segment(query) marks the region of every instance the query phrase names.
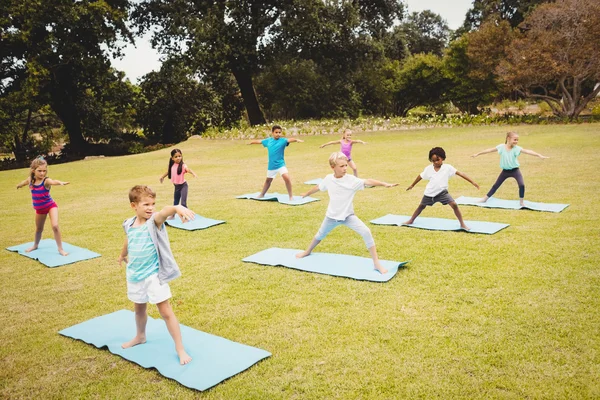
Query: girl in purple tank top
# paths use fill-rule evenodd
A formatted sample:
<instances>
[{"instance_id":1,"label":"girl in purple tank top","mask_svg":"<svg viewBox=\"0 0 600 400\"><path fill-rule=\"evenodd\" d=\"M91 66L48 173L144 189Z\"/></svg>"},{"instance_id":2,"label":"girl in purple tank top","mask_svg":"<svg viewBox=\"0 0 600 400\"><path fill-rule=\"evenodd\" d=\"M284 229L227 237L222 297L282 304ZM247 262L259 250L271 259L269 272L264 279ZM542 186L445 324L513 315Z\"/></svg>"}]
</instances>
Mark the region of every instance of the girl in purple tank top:
<instances>
[{"instance_id":1,"label":"girl in purple tank top","mask_svg":"<svg viewBox=\"0 0 600 400\"><path fill-rule=\"evenodd\" d=\"M36 211L35 221L36 225L35 240L33 246L27 249L26 253L37 249L41 239L46 219L49 214L55 239L59 253L64 256L68 254L63 248L60 230L58 224L58 207L50 195L50 186L55 185L66 185L70 182L64 182L52 179L46 177L47 173L47 163L41 156L32 161L31 166L30 176L26 179L17 185L17 189L28 185L32 194L33 207Z\"/></svg>"},{"instance_id":2,"label":"girl in purple tank top","mask_svg":"<svg viewBox=\"0 0 600 400\"><path fill-rule=\"evenodd\" d=\"M351 155L352 145L355 143L366 144L368 143L361 140L352 140L352 131L349 129L345 129L342 138L339 140L329 142L320 146L322 148L329 145L338 143L341 145L340 152L344 154L348 159L348 164L352 169L355 176L359 176L358 175L357 167L355 163L352 159Z\"/></svg>"}]
</instances>

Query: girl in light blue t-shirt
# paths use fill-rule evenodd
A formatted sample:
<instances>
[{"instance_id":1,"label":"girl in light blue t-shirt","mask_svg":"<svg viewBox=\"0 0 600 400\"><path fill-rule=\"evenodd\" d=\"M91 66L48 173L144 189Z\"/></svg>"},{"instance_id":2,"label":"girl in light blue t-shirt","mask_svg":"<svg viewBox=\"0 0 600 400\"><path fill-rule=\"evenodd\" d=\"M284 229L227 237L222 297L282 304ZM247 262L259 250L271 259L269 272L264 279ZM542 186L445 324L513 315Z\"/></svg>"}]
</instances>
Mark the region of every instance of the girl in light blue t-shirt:
<instances>
[{"instance_id":1,"label":"girl in light blue t-shirt","mask_svg":"<svg viewBox=\"0 0 600 400\"><path fill-rule=\"evenodd\" d=\"M471 156L476 157L480 155L495 152L500 153L500 166L502 170L496 181L490 190L480 202L486 202L495 193L505 180L512 177L517 181L519 189L520 206L524 206L524 200L525 188L523 178L519 168L518 156L522 153L538 157L544 159L549 158L533 151L524 149L517 145L520 136L515 132L508 132L506 137L505 144L501 144L493 148L487 149Z\"/></svg>"}]
</instances>

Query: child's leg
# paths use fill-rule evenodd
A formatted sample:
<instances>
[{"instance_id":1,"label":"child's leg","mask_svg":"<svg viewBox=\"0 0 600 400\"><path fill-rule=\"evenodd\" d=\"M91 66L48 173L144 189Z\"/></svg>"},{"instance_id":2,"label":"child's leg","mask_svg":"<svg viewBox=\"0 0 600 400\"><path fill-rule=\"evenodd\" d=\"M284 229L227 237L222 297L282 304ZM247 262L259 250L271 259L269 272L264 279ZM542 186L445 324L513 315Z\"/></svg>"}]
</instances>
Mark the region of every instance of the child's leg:
<instances>
[{"instance_id":1,"label":"child's leg","mask_svg":"<svg viewBox=\"0 0 600 400\"><path fill-rule=\"evenodd\" d=\"M263 186L263 187L262 191L258 197L258 198L262 198L267 192L270 187L273 180L273 178L266 178L266 180Z\"/></svg>"},{"instance_id":2,"label":"child's leg","mask_svg":"<svg viewBox=\"0 0 600 400\"><path fill-rule=\"evenodd\" d=\"M179 205L181 198L182 189L182 185L174 185L174 201L173 205L175 206Z\"/></svg>"},{"instance_id":3,"label":"child's leg","mask_svg":"<svg viewBox=\"0 0 600 400\"><path fill-rule=\"evenodd\" d=\"M376 249L375 243L371 232L369 228L364 224L364 222L354 215L348 216L344 222L345 225L359 234L363 239L367 248L369 251L373 260L374 267L383 274L389 272L381 266Z\"/></svg>"},{"instance_id":4,"label":"child's leg","mask_svg":"<svg viewBox=\"0 0 600 400\"><path fill-rule=\"evenodd\" d=\"M188 186L187 182L184 182L181 186L181 205L187 208L187 202L188 190Z\"/></svg>"},{"instance_id":5,"label":"child's leg","mask_svg":"<svg viewBox=\"0 0 600 400\"><path fill-rule=\"evenodd\" d=\"M354 174L354 176L358 177L358 174L357 167L354 161L352 160L351 159L348 163L348 167L349 165L352 169Z\"/></svg>"},{"instance_id":6,"label":"child's leg","mask_svg":"<svg viewBox=\"0 0 600 400\"><path fill-rule=\"evenodd\" d=\"M193 359L187 353L184 348L182 340L181 332L179 323L172 309L168 300L166 300L157 304L158 309L161 316L165 322L168 330L173 339L175 343L176 350L180 360L180 364L183 365L188 363Z\"/></svg>"},{"instance_id":7,"label":"child's leg","mask_svg":"<svg viewBox=\"0 0 600 400\"><path fill-rule=\"evenodd\" d=\"M288 173L281 174L284 181L286 188L287 189L290 201L293 200L292 187L292 183Z\"/></svg>"},{"instance_id":8,"label":"child's leg","mask_svg":"<svg viewBox=\"0 0 600 400\"><path fill-rule=\"evenodd\" d=\"M470 230L470 228L465 224L460 210L459 209L459 208L455 201L451 201L453 202L447 203L450 205L454 212L456 216L459 221L461 228L465 229L466 230Z\"/></svg>"},{"instance_id":9,"label":"child's leg","mask_svg":"<svg viewBox=\"0 0 600 400\"><path fill-rule=\"evenodd\" d=\"M47 214L37 214L36 212L35 219L36 229L35 233L35 237L33 246L27 249L26 252L29 252L37 249L42 236L42 235Z\"/></svg>"},{"instance_id":10,"label":"child's leg","mask_svg":"<svg viewBox=\"0 0 600 400\"><path fill-rule=\"evenodd\" d=\"M147 320L147 312L146 303L135 303L134 311L135 309L136 332L136 336L131 340L122 344L121 347L125 349L125 348L129 348L139 344L142 344L146 342L146 336L145 332Z\"/></svg>"},{"instance_id":11,"label":"child's leg","mask_svg":"<svg viewBox=\"0 0 600 400\"><path fill-rule=\"evenodd\" d=\"M525 187L523 177L519 169L515 169L514 177L517 182L519 190L519 194L520 204L522 206L524 206L524 201Z\"/></svg>"},{"instance_id":12,"label":"child's leg","mask_svg":"<svg viewBox=\"0 0 600 400\"><path fill-rule=\"evenodd\" d=\"M407 221L402 224L404 224L409 225L414 223L414 221L426 207L426 205L422 204L420 204L414 212L410 219Z\"/></svg>"},{"instance_id":13,"label":"child's leg","mask_svg":"<svg viewBox=\"0 0 600 400\"><path fill-rule=\"evenodd\" d=\"M485 197L481 201L484 202L488 200L499 188L503 183L510 175L507 170L502 170L496 181Z\"/></svg>"},{"instance_id":14,"label":"child's leg","mask_svg":"<svg viewBox=\"0 0 600 400\"><path fill-rule=\"evenodd\" d=\"M308 247L306 251L296 254L296 258L302 258L310 255L314 248L326 237L329 232L337 226L343 222L338 221L325 217L320 228Z\"/></svg>"},{"instance_id":15,"label":"child's leg","mask_svg":"<svg viewBox=\"0 0 600 400\"><path fill-rule=\"evenodd\" d=\"M60 231L58 223L58 207L53 207L49 212L52 228L54 235L55 241L56 241L59 253L64 256L69 254L63 249L62 244L62 240Z\"/></svg>"}]
</instances>

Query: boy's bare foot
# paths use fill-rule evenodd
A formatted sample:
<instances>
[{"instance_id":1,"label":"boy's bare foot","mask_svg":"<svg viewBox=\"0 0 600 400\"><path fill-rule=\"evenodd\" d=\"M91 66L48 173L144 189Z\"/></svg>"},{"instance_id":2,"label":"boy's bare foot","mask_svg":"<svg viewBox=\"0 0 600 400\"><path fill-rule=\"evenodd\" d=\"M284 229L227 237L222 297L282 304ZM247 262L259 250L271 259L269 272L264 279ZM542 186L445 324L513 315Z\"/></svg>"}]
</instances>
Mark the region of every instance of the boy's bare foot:
<instances>
[{"instance_id":1,"label":"boy's bare foot","mask_svg":"<svg viewBox=\"0 0 600 400\"><path fill-rule=\"evenodd\" d=\"M37 249L39 247L37 246L33 246L31 247L24 251L27 253Z\"/></svg>"},{"instance_id":2,"label":"boy's bare foot","mask_svg":"<svg viewBox=\"0 0 600 400\"><path fill-rule=\"evenodd\" d=\"M484 203L488 201L487 200L490 198L486 196L477 201L480 203Z\"/></svg>"},{"instance_id":3,"label":"boy's bare foot","mask_svg":"<svg viewBox=\"0 0 600 400\"><path fill-rule=\"evenodd\" d=\"M521 207L525 207L524 200L520 200L520 205Z\"/></svg>"},{"instance_id":4,"label":"boy's bare foot","mask_svg":"<svg viewBox=\"0 0 600 400\"><path fill-rule=\"evenodd\" d=\"M298 253L294 256L297 258L303 258L311 254L305 251L301 253Z\"/></svg>"},{"instance_id":5,"label":"boy's bare foot","mask_svg":"<svg viewBox=\"0 0 600 400\"><path fill-rule=\"evenodd\" d=\"M470 227L466 226L468 225L462 224L461 223L461 228L466 230L469 231L470 231Z\"/></svg>"},{"instance_id":6,"label":"boy's bare foot","mask_svg":"<svg viewBox=\"0 0 600 400\"><path fill-rule=\"evenodd\" d=\"M381 274L385 274L389 271L384 268L383 268L379 262L378 262L374 264L376 270L378 270Z\"/></svg>"},{"instance_id":7,"label":"boy's bare foot","mask_svg":"<svg viewBox=\"0 0 600 400\"><path fill-rule=\"evenodd\" d=\"M401 223L404 225L411 225L415 222L412 220L408 220L408 221Z\"/></svg>"},{"instance_id":8,"label":"boy's bare foot","mask_svg":"<svg viewBox=\"0 0 600 400\"><path fill-rule=\"evenodd\" d=\"M178 352L178 355L180 360L180 364L183 365L187 364L192 361L192 357L190 356L184 350L180 352Z\"/></svg>"},{"instance_id":9,"label":"boy's bare foot","mask_svg":"<svg viewBox=\"0 0 600 400\"><path fill-rule=\"evenodd\" d=\"M136 336L131 340L122 344L121 347L124 349L132 347L137 345L146 343L146 337L144 336L139 336L141 337Z\"/></svg>"},{"instance_id":10,"label":"boy's bare foot","mask_svg":"<svg viewBox=\"0 0 600 400\"><path fill-rule=\"evenodd\" d=\"M260 194L257 196L255 197L259 199L264 197L264 195L260 195Z\"/></svg>"},{"instance_id":11,"label":"boy's bare foot","mask_svg":"<svg viewBox=\"0 0 600 400\"><path fill-rule=\"evenodd\" d=\"M70 253L67 252L63 249L58 249L58 251L62 256L66 256Z\"/></svg>"}]
</instances>

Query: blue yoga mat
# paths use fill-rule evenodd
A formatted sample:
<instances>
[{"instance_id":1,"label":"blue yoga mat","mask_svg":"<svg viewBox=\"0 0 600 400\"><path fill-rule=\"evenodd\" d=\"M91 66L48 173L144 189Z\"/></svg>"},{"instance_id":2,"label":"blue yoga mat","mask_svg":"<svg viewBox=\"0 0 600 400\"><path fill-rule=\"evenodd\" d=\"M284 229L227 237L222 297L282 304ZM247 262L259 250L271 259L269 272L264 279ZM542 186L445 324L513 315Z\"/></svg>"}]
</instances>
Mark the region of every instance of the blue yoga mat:
<instances>
[{"instance_id":1,"label":"blue yoga mat","mask_svg":"<svg viewBox=\"0 0 600 400\"><path fill-rule=\"evenodd\" d=\"M294 256L304 250L292 249L270 248L245 258L241 261L273 266L281 266L304 271L363 280L378 282L387 282L395 276L399 267L404 265L409 261L403 262L380 260L382 266L388 270L387 274L382 274L378 271L374 269L372 259L368 258L341 254L321 253L314 252L309 256L299 259Z\"/></svg>"},{"instance_id":2,"label":"blue yoga mat","mask_svg":"<svg viewBox=\"0 0 600 400\"><path fill-rule=\"evenodd\" d=\"M195 219L187 222L183 223L178 215L175 215L175 219L167 220L164 222L171 227L187 230L194 230L205 229L209 227L225 223L225 221L212 219L203 217L195 213Z\"/></svg>"},{"instance_id":3,"label":"blue yoga mat","mask_svg":"<svg viewBox=\"0 0 600 400\"><path fill-rule=\"evenodd\" d=\"M15 246L9 247L6 249L10 251L15 251L22 255L32 259L37 260L48 267L52 268L69 264L84 260L100 257L101 255L92 251L63 242L63 249L70 254L63 256L58 253L58 249L54 239L44 239L40 241L37 249L27 253L24 251L33 245L33 242L30 242Z\"/></svg>"},{"instance_id":4,"label":"blue yoga mat","mask_svg":"<svg viewBox=\"0 0 600 400\"><path fill-rule=\"evenodd\" d=\"M317 179L308 180L310 181L305 181L304 184L311 185L317 185L321 183L323 179L321 178L315 178Z\"/></svg>"},{"instance_id":5,"label":"blue yoga mat","mask_svg":"<svg viewBox=\"0 0 600 400\"><path fill-rule=\"evenodd\" d=\"M290 205L301 205L320 200L309 196L309 197L302 198L302 196L293 196L293 201L289 201L289 195L285 194L273 193L268 193L262 198L257 198L258 195L260 195L260 191L255 193L247 194L235 197L241 199L251 199L261 201L277 201L280 203Z\"/></svg>"},{"instance_id":6,"label":"blue yoga mat","mask_svg":"<svg viewBox=\"0 0 600 400\"><path fill-rule=\"evenodd\" d=\"M145 368L156 368L161 375L177 381L187 387L203 391L247 369L259 361L272 355L267 351L235 342L190 328L180 324L183 341L186 351L192 358L191 362L185 366L180 365L173 341L163 320L148 317L146 330L147 342L127 349L121 348L121 344L132 339L136 333L135 317L133 312L128 310L120 310L113 313L94 318L60 331L59 334L86 342L100 348L106 346L109 351Z\"/></svg>"},{"instance_id":7,"label":"blue yoga mat","mask_svg":"<svg viewBox=\"0 0 600 400\"><path fill-rule=\"evenodd\" d=\"M431 230L452 231L463 231L471 233L493 234L509 226L509 224L489 222L479 221L464 221L465 223L470 229L469 231L462 229L457 219L448 219L421 217L417 217L412 225L407 225L402 223L410 219L410 216L389 214L387 215L370 221L371 223L381 225L391 225L404 226Z\"/></svg>"},{"instance_id":8,"label":"blue yoga mat","mask_svg":"<svg viewBox=\"0 0 600 400\"><path fill-rule=\"evenodd\" d=\"M537 211L556 212L560 212L569 206L569 204L545 203L532 202L525 200L524 202L525 206L521 206L518 200L505 200L492 197L488 199L485 203L481 203L478 201L482 198L466 197L462 196L455 200L458 205L469 205L490 208L498 208L518 210L519 209L528 209Z\"/></svg>"}]
</instances>

